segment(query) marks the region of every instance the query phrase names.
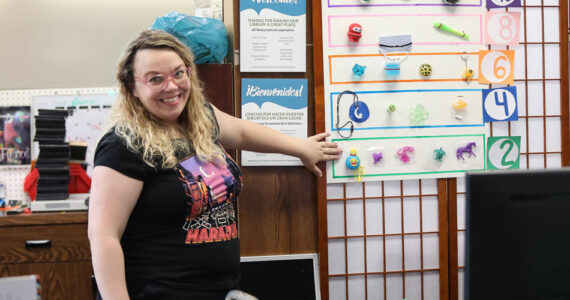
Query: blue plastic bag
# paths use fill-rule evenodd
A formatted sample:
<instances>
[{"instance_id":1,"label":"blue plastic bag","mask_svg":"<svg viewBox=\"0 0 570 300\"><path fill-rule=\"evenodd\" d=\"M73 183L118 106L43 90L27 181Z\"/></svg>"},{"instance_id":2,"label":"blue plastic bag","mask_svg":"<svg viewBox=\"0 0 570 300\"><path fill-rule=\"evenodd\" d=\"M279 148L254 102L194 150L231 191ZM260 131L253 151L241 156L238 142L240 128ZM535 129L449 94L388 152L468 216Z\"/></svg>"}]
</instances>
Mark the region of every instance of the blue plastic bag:
<instances>
[{"instance_id":1,"label":"blue plastic bag","mask_svg":"<svg viewBox=\"0 0 570 300\"><path fill-rule=\"evenodd\" d=\"M157 17L151 28L161 30L170 33L191 49L195 57L194 63L198 64L207 63L221 63L227 54L228 48L228 43L226 29L224 23L216 19L191 16L175 12L171 12L163 16Z\"/></svg>"}]
</instances>

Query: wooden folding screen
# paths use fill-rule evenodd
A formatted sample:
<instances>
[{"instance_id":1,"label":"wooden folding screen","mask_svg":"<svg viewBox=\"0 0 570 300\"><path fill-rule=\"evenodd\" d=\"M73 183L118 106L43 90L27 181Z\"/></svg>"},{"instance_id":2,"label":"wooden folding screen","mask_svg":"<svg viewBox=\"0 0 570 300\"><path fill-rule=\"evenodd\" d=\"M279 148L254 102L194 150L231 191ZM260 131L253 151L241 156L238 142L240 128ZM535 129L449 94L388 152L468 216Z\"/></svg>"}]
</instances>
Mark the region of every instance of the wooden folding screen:
<instances>
[{"instance_id":1,"label":"wooden folding screen","mask_svg":"<svg viewBox=\"0 0 570 300\"><path fill-rule=\"evenodd\" d=\"M324 179L318 180L318 226L321 281L321 293L324 299L462 299L462 271L463 261L465 189L463 179L451 179L391 181L359 183L327 184ZM522 12L521 44L517 49L517 60L515 82L519 92L519 121L491 123L490 136L521 136L521 168L546 168L570 165L570 134L568 92L568 3L564 0L525 0L520 8L507 9ZM316 132L325 131L322 25L321 1L313 0L311 4L313 29ZM371 221L370 211L380 212ZM508 47L489 47L489 49L507 49ZM432 255L437 252L436 264Z\"/></svg>"},{"instance_id":2,"label":"wooden folding screen","mask_svg":"<svg viewBox=\"0 0 570 300\"><path fill-rule=\"evenodd\" d=\"M519 103L523 104L519 109L519 121L491 123L490 136L521 136L521 168L535 169L556 168L563 166L570 166L569 76L568 51L568 34L570 30L568 24L568 1L564 0L526 0L521 8L512 8L511 11L520 11L524 20L520 46L516 49L521 52L520 60L525 65L515 78L515 84L519 93ZM450 299L463 299L465 224L465 209L466 205L464 180L449 179L448 184L450 190L448 202L449 222L450 281Z\"/></svg>"}]
</instances>

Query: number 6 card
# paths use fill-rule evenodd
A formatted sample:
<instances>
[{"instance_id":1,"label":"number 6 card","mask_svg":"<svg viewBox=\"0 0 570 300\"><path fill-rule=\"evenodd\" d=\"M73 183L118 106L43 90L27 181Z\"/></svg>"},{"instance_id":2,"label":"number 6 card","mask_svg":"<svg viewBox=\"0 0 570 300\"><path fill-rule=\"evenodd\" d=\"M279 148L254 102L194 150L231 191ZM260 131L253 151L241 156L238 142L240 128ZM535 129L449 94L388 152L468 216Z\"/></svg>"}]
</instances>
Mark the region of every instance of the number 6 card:
<instances>
[{"instance_id":1,"label":"number 6 card","mask_svg":"<svg viewBox=\"0 0 570 300\"><path fill-rule=\"evenodd\" d=\"M494 50L490 51L482 50L479 53L479 83L483 84L487 83L494 84L514 84L514 68L515 50Z\"/></svg>"}]
</instances>

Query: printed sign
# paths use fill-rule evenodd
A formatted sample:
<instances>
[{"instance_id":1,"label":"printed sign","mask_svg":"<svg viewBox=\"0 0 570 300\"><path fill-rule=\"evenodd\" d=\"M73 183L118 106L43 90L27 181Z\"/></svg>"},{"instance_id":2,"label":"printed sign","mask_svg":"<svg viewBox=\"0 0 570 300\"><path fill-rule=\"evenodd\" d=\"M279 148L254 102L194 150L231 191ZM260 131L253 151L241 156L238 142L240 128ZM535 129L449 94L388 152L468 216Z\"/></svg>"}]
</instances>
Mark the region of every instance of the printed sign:
<instances>
[{"instance_id":1,"label":"printed sign","mask_svg":"<svg viewBox=\"0 0 570 300\"><path fill-rule=\"evenodd\" d=\"M484 122L507 121L513 121L518 120L517 98L516 85L507 87L492 89L485 89L482 91L483 105L483 116Z\"/></svg>"},{"instance_id":2,"label":"printed sign","mask_svg":"<svg viewBox=\"0 0 570 300\"><path fill-rule=\"evenodd\" d=\"M490 11L485 13L485 43L491 45L502 45L517 46L519 43L520 34L519 30L520 26L520 12L492 12Z\"/></svg>"},{"instance_id":3,"label":"printed sign","mask_svg":"<svg viewBox=\"0 0 570 300\"><path fill-rule=\"evenodd\" d=\"M294 137L301 138L307 138L307 126L308 122L307 109L307 79L242 79L242 119L248 120L268 127ZM303 165L301 161L297 158L280 154L275 154L259 153L247 151L242 151L242 166L248 166Z\"/></svg>"},{"instance_id":4,"label":"printed sign","mask_svg":"<svg viewBox=\"0 0 570 300\"><path fill-rule=\"evenodd\" d=\"M489 137L487 145L487 169L491 170L504 169L520 169L520 144L521 136L505 136L503 137Z\"/></svg>"},{"instance_id":5,"label":"printed sign","mask_svg":"<svg viewBox=\"0 0 570 300\"><path fill-rule=\"evenodd\" d=\"M490 51L486 50L481 50L479 53L479 83L502 84L514 84L514 68L515 50L494 50Z\"/></svg>"},{"instance_id":6,"label":"printed sign","mask_svg":"<svg viewBox=\"0 0 570 300\"><path fill-rule=\"evenodd\" d=\"M240 72L306 72L306 0L284 1L277 1L261 0L257 1L247 0L240 0Z\"/></svg>"},{"instance_id":7,"label":"printed sign","mask_svg":"<svg viewBox=\"0 0 570 300\"><path fill-rule=\"evenodd\" d=\"M487 0L486 3L486 7L489 8L495 8L514 7L521 7L521 0Z\"/></svg>"}]
</instances>

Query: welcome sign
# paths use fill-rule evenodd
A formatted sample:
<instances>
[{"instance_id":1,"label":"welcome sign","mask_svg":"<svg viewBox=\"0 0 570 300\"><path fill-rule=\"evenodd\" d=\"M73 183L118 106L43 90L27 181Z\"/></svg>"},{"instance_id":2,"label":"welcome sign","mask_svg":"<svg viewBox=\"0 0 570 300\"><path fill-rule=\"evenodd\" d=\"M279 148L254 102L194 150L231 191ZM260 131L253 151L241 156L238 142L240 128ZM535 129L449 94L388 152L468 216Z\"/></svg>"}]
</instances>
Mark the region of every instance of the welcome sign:
<instances>
[{"instance_id":1,"label":"welcome sign","mask_svg":"<svg viewBox=\"0 0 570 300\"><path fill-rule=\"evenodd\" d=\"M240 0L240 72L306 72L306 0Z\"/></svg>"},{"instance_id":2,"label":"welcome sign","mask_svg":"<svg viewBox=\"0 0 570 300\"><path fill-rule=\"evenodd\" d=\"M268 127L294 137L303 139L307 137L307 79L242 79L242 86L241 90L242 96L242 119L254 122ZM286 166L290 165L294 166L303 164L298 158L279 154L271 154L242 151L242 160L241 162L243 166Z\"/></svg>"}]
</instances>

